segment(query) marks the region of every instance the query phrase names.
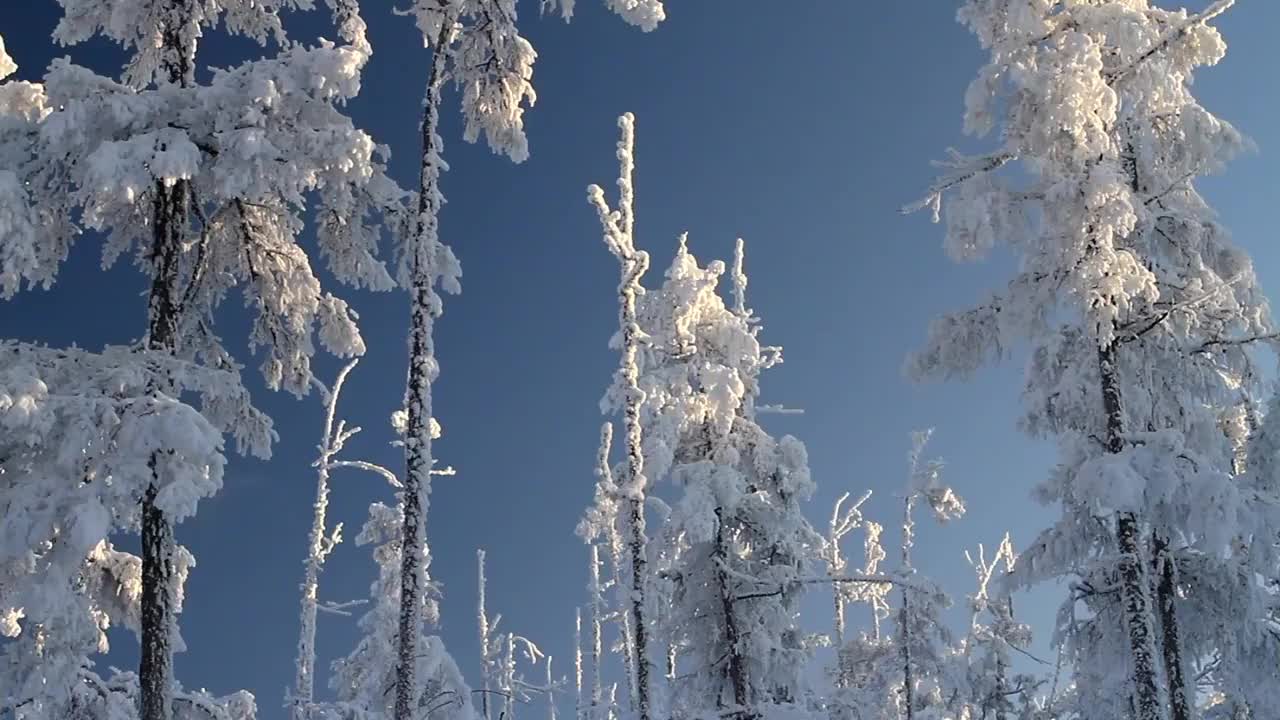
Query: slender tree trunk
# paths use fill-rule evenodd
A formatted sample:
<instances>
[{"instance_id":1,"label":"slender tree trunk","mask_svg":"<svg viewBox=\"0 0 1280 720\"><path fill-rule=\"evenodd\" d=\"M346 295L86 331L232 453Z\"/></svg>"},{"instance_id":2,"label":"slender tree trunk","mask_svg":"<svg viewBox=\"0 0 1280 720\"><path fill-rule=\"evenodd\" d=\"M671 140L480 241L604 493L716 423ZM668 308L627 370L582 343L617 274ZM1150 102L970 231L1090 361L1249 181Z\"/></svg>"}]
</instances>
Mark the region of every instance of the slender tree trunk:
<instances>
[{"instance_id":1,"label":"slender tree trunk","mask_svg":"<svg viewBox=\"0 0 1280 720\"><path fill-rule=\"evenodd\" d=\"M636 640L632 628L634 620L631 605L624 600L617 611L621 631L624 669L627 683L629 709L634 710L639 706L639 696L636 666L637 666ZM625 582L621 575L621 567L615 567L614 576L614 585L620 593L622 588L630 586L629 582Z\"/></svg>"},{"instance_id":2,"label":"slender tree trunk","mask_svg":"<svg viewBox=\"0 0 1280 720\"><path fill-rule=\"evenodd\" d=\"M149 460L153 479L144 492L141 505L142 586L140 604L140 659L139 663L140 711L142 720L168 720L171 713L173 678L172 637L175 623L173 594L175 541L172 522L156 504L160 487L166 482L161 467L161 453L156 453ZM189 220L190 202L187 182L180 180L170 184L157 180L153 191L151 264L153 276L149 293L147 346L149 350L173 354L176 350L178 338L180 261ZM160 76L171 84L186 86L191 83L195 37L189 37L192 15L188 0L172 0L160 11L164 13Z\"/></svg>"},{"instance_id":3,"label":"slender tree trunk","mask_svg":"<svg viewBox=\"0 0 1280 720\"><path fill-rule=\"evenodd\" d=\"M152 483L145 492L142 509L142 581L141 610L141 650L139 668L139 678L141 694L141 716L143 720L168 720L170 714L172 683L172 650L171 639L173 620L172 593L174 540L172 524L156 506L157 487Z\"/></svg>"},{"instance_id":4,"label":"slender tree trunk","mask_svg":"<svg viewBox=\"0 0 1280 720\"><path fill-rule=\"evenodd\" d=\"M995 720L1007 720L1008 714L1008 693L1007 668L1002 654L998 654L996 659L995 678L996 695L995 699Z\"/></svg>"},{"instance_id":5,"label":"slender tree trunk","mask_svg":"<svg viewBox=\"0 0 1280 720\"><path fill-rule=\"evenodd\" d=\"M490 695L492 691L490 655L490 628L486 605L486 588L485 551L480 548L477 553L478 589L478 612L477 625L479 634L480 650L481 679L482 685L481 701L482 717L486 720L490 720L491 715L490 706Z\"/></svg>"},{"instance_id":6,"label":"slender tree trunk","mask_svg":"<svg viewBox=\"0 0 1280 720\"><path fill-rule=\"evenodd\" d=\"M586 720L583 698L584 675L582 641L582 613L580 607L575 609L575 635L574 639L575 657L575 717L579 720Z\"/></svg>"},{"instance_id":7,"label":"slender tree trunk","mask_svg":"<svg viewBox=\"0 0 1280 720\"><path fill-rule=\"evenodd\" d=\"M903 708L903 717L907 720L912 720L914 715L914 688L913 663L911 653L911 635L908 621L910 610L910 600L909 593L904 589L902 593L903 597L899 618L902 639L901 648L903 667L903 684L902 688Z\"/></svg>"},{"instance_id":8,"label":"slender tree trunk","mask_svg":"<svg viewBox=\"0 0 1280 720\"><path fill-rule=\"evenodd\" d=\"M837 666L837 672L835 684L837 688L847 688L850 684L851 674L846 649L846 599L845 590L839 583L833 587L834 616L834 630ZM839 539L832 537L833 554L830 575L837 575L844 566L844 562L840 554Z\"/></svg>"},{"instance_id":9,"label":"slender tree trunk","mask_svg":"<svg viewBox=\"0 0 1280 720\"><path fill-rule=\"evenodd\" d=\"M911 652L912 639L910 622L911 604L910 592L905 585L901 589L902 601L899 616L899 627L900 643L903 666L903 684L902 689L903 707L903 717L907 720L914 720L914 683L913 660ZM901 560L903 574L914 574L911 555L914 541L914 523L913 514L916 495L910 490L904 504L904 521Z\"/></svg>"},{"instance_id":10,"label":"slender tree trunk","mask_svg":"<svg viewBox=\"0 0 1280 720\"><path fill-rule=\"evenodd\" d=\"M600 711L602 700L602 679L603 633L602 620L604 604L600 576L601 565L599 547L595 542L590 545L590 581L591 619L590 653L591 657L590 716L591 720L600 720L601 715Z\"/></svg>"},{"instance_id":11,"label":"slender tree trunk","mask_svg":"<svg viewBox=\"0 0 1280 720\"><path fill-rule=\"evenodd\" d=\"M552 666L552 656L547 656L545 660L545 670L546 696L548 703L548 720L558 720L557 707L555 698L555 694L552 689L554 685Z\"/></svg>"},{"instance_id":12,"label":"slender tree trunk","mask_svg":"<svg viewBox=\"0 0 1280 720\"><path fill-rule=\"evenodd\" d=\"M648 659L648 631L645 608L647 579L646 539L642 500L629 500L631 538L630 542L632 575L631 580L632 591L630 599L634 645L634 669L639 720L651 720L650 693L650 671Z\"/></svg>"},{"instance_id":13,"label":"slender tree trunk","mask_svg":"<svg viewBox=\"0 0 1280 720\"><path fill-rule=\"evenodd\" d=\"M1171 720L1191 720L1192 709L1187 696L1187 689L1183 665L1179 630L1176 612L1176 565L1167 541L1155 534L1152 541L1152 559L1157 575L1156 594L1157 608L1159 613L1164 667L1169 688L1169 703Z\"/></svg>"},{"instance_id":14,"label":"slender tree trunk","mask_svg":"<svg viewBox=\"0 0 1280 720\"><path fill-rule=\"evenodd\" d=\"M403 492L401 590L398 636L399 641L395 693L394 720L415 720L418 687L416 673L418 639L422 630L425 583L425 535L432 466L432 384L438 372L434 355L433 326L440 309L434 287L437 277L435 262L439 200L438 182L440 171L439 149L436 144L439 106L447 52L445 44L452 22L445 22L432 55L421 124L422 161L416 225L409 250L411 254L409 351L409 365L406 399L407 420L405 437L406 469Z\"/></svg>"},{"instance_id":15,"label":"slender tree trunk","mask_svg":"<svg viewBox=\"0 0 1280 720\"><path fill-rule=\"evenodd\" d=\"M623 348L621 370L626 386L624 417L628 474L626 484L631 575L630 608L633 640L636 702L639 720L651 720L650 678L647 612L647 544L644 499L646 490L640 409L645 397L639 386L638 350L641 340L636 308L637 296L640 291L640 279L647 268L647 258L634 248L634 118L627 113L621 123L624 135L618 154L622 166L619 178L619 222L629 247L618 258L623 264L623 282L619 285Z\"/></svg>"},{"instance_id":16,"label":"slender tree trunk","mask_svg":"<svg viewBox=\"0 0 1280 720\"><path fill-rule=\"evenodd\" d=\"M1142 543L1138 519L1133 512L1122 512L1117 519L1117 537L1120 555L1119 572L1132 665L1133 694L1136 720L1165 720L1166 715L1157 675L1154 618L1147 565L1143 560ZM1118 454L1124 450L1123 412L1115 357L1116 347L1113 343L1098 350L1098 357L1103 407L1106 419L1105 447L1108 453Z\"/></svg>"},{"instance_id":17,"label":"slender tree trunk","mask_svg":"<svg viewBox=\"0 0 1280 720\"><path fill-rule=\"evenodd\" d=\"M726 657L726 673L730 682L735 708L732 717L747 718L756 717L751 708L750 690L746 670L745 659L742 654L742 634L738 624L735 609L735 597L726 568L729 559L728 542L722 510L718 507L715 511L717 519L716 541L713 555L716 566L716 580L721 602L726 641L728 645Z\"/></svg>"},{"instance_id":18,"label":"slender tree trunk","mask_svg":"<svg viewBox=\"0 0 1280 720\"><path fill-rule=\"evenodd\" d=\"M318 596L318 577L322 561L325 532L329 470L325 462L319 467L312 528L309 535L309 553L306 561L302 591L298 653L292 712L293 720L306 720L314 695L315 643Z\"/></svg>"},{"instance_id":19,"label":"slender tree trunk","mask_svg":"<svg viewBox=\"0 0 1280 720\"><path fill-rule=\"evenodd\" d=\"M502 713L501 720L515 720L515 696L516 688L515 665L515 633L507 632L506 637L506 647L500 686L500 690L504 696L504 708Z\"/></svg>"},{"instance_id":20,"label":"slender tree trunk","mask_svg":"<svg viewBox=\"0 0 1280 720\"><path fill-rule=\"evenodd\" d=\"M293 720L307 720L314 697L316 624L318 603L318 578L325 559L337 538L327 539L327 509L329 494L329 482L332 460L344 439L335 437L335 419L339 394L348 374L357 363L354 359L340 371L331 388L320 387L325 409L325 415L317 467L316 497L313 506L313 521L308 538L308 550L301 593L300 630L296 663L296 672L292 711Z\"/></svg>"}]
</instances>

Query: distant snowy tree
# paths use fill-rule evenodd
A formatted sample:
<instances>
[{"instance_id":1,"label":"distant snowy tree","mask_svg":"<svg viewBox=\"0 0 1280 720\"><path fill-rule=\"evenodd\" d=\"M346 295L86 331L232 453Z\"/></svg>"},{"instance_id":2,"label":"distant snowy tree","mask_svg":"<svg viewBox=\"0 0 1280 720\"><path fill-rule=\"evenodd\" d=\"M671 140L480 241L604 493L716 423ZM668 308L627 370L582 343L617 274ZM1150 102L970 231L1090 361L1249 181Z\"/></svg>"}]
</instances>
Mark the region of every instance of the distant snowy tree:
<instances>
[{"instance_id":1,"label":"distant snowy tree","mask_svg":"<svg viewBox=\"0 0 1280 720\"><path fill-rule=\"evenodd\" d=\"M369 517L356 540L357 545L372 545L374 557L379 569L378 576L370 588L370 609L358 622L362 636L356 648L345 657L334 662L330 686L336 693L335 703L317 705L313 716L322 720L386 720L393 717L397 698L394 691L399 676L400 578L403 509L375 502L369 509ZM457 665L438 636L429 635L422 628L414 646L418 648L414 673L421 683L414 688L412 703L415 717L430 717L434 720L476 720L470 689ZM423 623L435 622L439 611L429 583L420 597Z\"/></svg>"},{"instance_id":2,"label":"distant snowy tree","mask_svg":"<svg viewBox=\"0 0 1280 720\"><path fill-rule=\"evenodd\" d=\"M1188 720L1196 700L1187 667L1217 650L1189 637L1185 614L1215 588L1212 579L1250 531L1239 520L1260 502L1233 479L1234 447L1221 425L1222 417L1259 383L1249 346L1275 332L1248 256L1232 243L1192 184L1196 177L1217 170L1246 144L1236 130L1204 109L1189 92L1193 70L1221 59L1226 46L1208 21L1227 10L1232 0L1217 0L1198 13L1163 10L1145 0L1057 3L1040 0L969 0L959 14L992 56L966 94L966 130L979 134L999 130L1000 148L977 158L954 155L923 204L946 218L948 250L959 259L975 258L1006 242L1020 261L1006 289L967 311L946 316L933 325L927 347L910 363L916 377L962 377L1024 342L1030 346L1023 428L1033 436L1057 439L1062 462L1038 494L1061 507L1063 517L1025 551L1016 571L1022 584L1063 577L1075 578L1059 633L1072 652L1081 716ZM1019 175L998 172L1006 164L1020 167ZM1230 618L1227 607L1212 614Z\"/></svg>"},{"instance_id":3,"label":"distant snowy tree","mask_svg":"<svg viewBox=\"0 0 1280 720\"><path fill-rule=\"evenodd\" d=\"M478 623L480 630L481 648L480 665L484 687L482 691L482 718L494 717L492 708L501 707L496 716L502 720L515 720L517 704L528 704L535 695L542 695L547 701L552 717L548 720L555 720L556 707L555 696L562 688L563 681L553 678L551 668L552 658L544 653L531 639L512 632L498 633L502 615L490 616L487 609L487 577L485 567L485 551L477 550L478 606ZM527 680L517 666L519 658L534 666L543 664L546 682L538 683Z\"/></svg>"},{"instance_id":4,"label":"distant snowy tree","mask_svg":"<svg viewBox=\"0 0 1280 720\"><path fill-rule=\"evenodd\" d=\"M1031 641L1031 629L1014 618L1012 597L999 588L999 579L1012 571L1016 558L1010 537L1006 534L993 557L988 558L984 547L980 545L976 554L965 553L975 572L977 588L968 598L970 617L968 631L956 651L954 661L958 666L952 686L946 690L952 711L957 717L975 720L1010 720L1021 715L1021 711L1033 703L1034 690L1040 684L1032 675L1014 671L1014 652L1026 652ZM994 579L998 587L991 587Z\"/></svg>"},{"instance_id":5,"label":"distant snowy tree","mask_svg":"<svg viewBox=\"0 0 1280 720\"><path fill-rule=\"evenodd\" d=\"M842 541L847 534L865 523L860 509L870 497L872 492L867 491L863 496L846 508L843 504L849 499L849 493L844 494L835 502L823 548L822 556L832 577L839 577L848 573L848 563L843 554ZM847 687L852 681L852 671L843 652L847 644L847 607L850 603L862 600L866 587L884 587L876 584L833 583L834 621L832 641L836 649L837 659L834 680L837 688ZM873 568L865 572L869 574L876 572Z\"/></svg>"},{"instance_id":6,"label":"distant snowy tree","mask_svg":"<svg viewBox=\"0 0 1280 720\"><path fill-rule=\"evenodd\" d=\"M837 611L835 644L836 664L833 670L833 688L825 700L831 715L834 719L873 720L898 717L898 709L892 700L901 686L902 665L892 636L883 632L883 625L892 615L890 598L896 586L891 575L881 571L880 565L888 557L881 543L883 525L860 518L859 523L864 529L864 563L859 577L851 578L846 562L831 563L838 550L828 547L829 576L853 580L848 582L832 581ZM870 624L854 635L841 628L846 623L839 615L851 601L865 606ZM835 507L832 532L827 541L829 547L839 535L842 499Z\"/></svg>"},{"instance_id":7,"label":"distant snowy tree","mask_svg":"<svg viewBox=\"0 0 1280 720\"><path fill-rule=\"evenodd\" d=\"M972 720L953 715L958 692L968 692L958 680L952 634L942 615L952 601L935 582L918 574L914 564L916 509L923 501L940 523L963 516L965 506L953 489L941 482L941 461L924 461L921 456L931 432L916 432L911 435L900 559L895 568L880 570L887 556L881 544L882 525L861 519L859 508L869 493L850 512L840 513L844 498L837 503L824 555L828 558L828 574L837 594L837 630L841 625L841 599L867 605L871 625L853 637L837 631L834 687L824 701L832 719L875 720L929 719ZM838 548L829 547L854 526L854 520L866 529L862 572L849 573L845 562L832 563L831 558L839 558ZM884 632L881 625L892 616L892 632ZM896 610L890 606L891 596L899 598Z\"/></svg>"},{"instance_id":8,"label":"distant snowy tree","mask_svg":"<svg viewBox=\"0 0 1280 720\"><path fill-rule=\"evenodd\" d=\"M900 562L895 574L899 580L900 602L895 621L894 643L900 655L902 673L896 699L901 717L906 720L943 718L945 714L944 689L949 671L947 654L952 643L951 633L942 618L942 613L951 601L934 583L918 575L913 562L915 510L919 502L924 501L939 522L947 522L964 514L965 506L952 489L941 482L941 462L936 460L924 461L921 456L931 432L912 433L912 443L908 458L908 481L904 503L904 519Z\"/></svg>"},{"instance_id":9,"label":"distant snowy tree","mask_svg":"<svg viewBox=\"0 0 1280 720\"><path fill-rule=\"evenodd\" d=\"M382 174L382 152L338 108L356 92L368 51L349 3L333 2L346 46L323 41L313 48L287 41L278 11L295 4L286 1L201 3L190 0L60 0L65 13L54 34L59 43L76 44L100 35L123 45L129 58L119 82L62 59L54 61L39 92L28 86L4 88L4 153L19 153L0 175L0 289L8 297L24 286L51 286L76 236L86 229L103 237L105 265L132 251L149 284L146 327L132 368L125 362L121 371L144 375L152 369L143 358L158 355L219 370L234 383L238 370L214 329L214 311L232 288L240 287L253 319L249 345L266 351L262 369L269 387L305 392L316 327L323 346L341 356L363 347L346 303L323 292L297 239L305 212L317 213L321 254L339 280L374 288L390 288L392 280L375 255L379 216L396 208L403 194ZM171 716L175 551L173 526L197 498L175 495L174 458L187 449L180 445L152 447L135 459L133 471L111 479L142 508L135 516L142 534L140 704L144 720L166 720ZM220 24L232 34L282 45L279 55L213 72L206 84L196 83L198 41ZM183 388L168 373L152 373L134 382L138 398L177 398ZM254 422L253 448L265 453L270 441L269 425ZM204 398L200 411L217 416L217 398Z\"/></svg>"}]
</instances>

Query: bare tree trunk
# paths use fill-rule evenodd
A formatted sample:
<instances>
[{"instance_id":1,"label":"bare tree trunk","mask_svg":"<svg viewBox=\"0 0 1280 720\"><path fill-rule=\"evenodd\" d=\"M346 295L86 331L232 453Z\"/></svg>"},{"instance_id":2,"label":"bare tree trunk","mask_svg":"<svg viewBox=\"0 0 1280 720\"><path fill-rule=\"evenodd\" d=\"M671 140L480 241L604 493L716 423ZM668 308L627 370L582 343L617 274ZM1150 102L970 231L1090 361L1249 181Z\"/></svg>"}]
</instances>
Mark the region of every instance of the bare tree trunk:
<instances>
[{"instance_id":1,"label":"bare tree trunk","mask_svg":"<svg viewBox=\"0 0 1280 720\"><path fill-rule=\"evenodd\" d=\"M416 673L418 637L422 630L423 603L426 580L425 567L425 534L432 468L432 384L437 373L434 355L433 326L440 309L434 286L438 274L434 257L438 240L436 236L439 207L438 181L441 168L436 141L439 109L447 51L445 45L452 21L442 23L441 34L434 48L428 79L421 126L422 148L421 176L416 224L409 251L411 255L409 365L406 399L407 422L404 441L406 457L403 497L401 588L398 636L399 641L395 693L394 720L414 720L418 691Z\"/></svg>"},{"instance_id":2,"label":"bare tree trunk","mask_svg":"<svg viewBox=\"0 0 1280 720\"><path fill-rule=\"evenodd\" d=\"M1151 586L1146 564L1143 560L1142 545L1138 519L1133 512L1122 512L1117 519L1117 537L1120 555L1119 570L1122 596L1131 656L1135 716L1139 720L1162 720L1166 717L1157 676L1154 619L1150 590ZM1101 391L1106 423L1105 447L1108 453L1118 454L1124 450L1123 412L1115 361L1116 345L1112 343L1098 351Z\"/></svg>"},{"instance_id":3,"label":"bare tree trunk","mask_svg":"<svg viewBox=\"0 0 1280 720\"><path fill-rule=\"evenodd\" d=\"M482 717L486 720L491 719L490 698L492 691L490 656L490 628L486 605L486 589L485 552L481 548L477 551L478 593L478 613L477 624L479 633L482 692L481 697Z\"/></svg>"}]
</instances>

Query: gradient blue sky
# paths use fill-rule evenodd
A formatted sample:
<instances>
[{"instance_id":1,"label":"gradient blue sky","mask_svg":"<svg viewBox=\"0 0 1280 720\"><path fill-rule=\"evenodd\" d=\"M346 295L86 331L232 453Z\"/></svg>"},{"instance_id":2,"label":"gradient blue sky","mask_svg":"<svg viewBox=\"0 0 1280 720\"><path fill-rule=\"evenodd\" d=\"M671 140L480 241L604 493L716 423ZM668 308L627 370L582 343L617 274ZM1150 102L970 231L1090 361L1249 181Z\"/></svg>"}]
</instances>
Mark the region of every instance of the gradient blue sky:
<instances>
[{"instance_id":1,"label":"gradient blue sky","mask_svg":"<svg viewBox=\"0 0 1280 720\"><path fill-rule=\"evenodd\" d=\"M434 576L446 586L441 633L470 677L476 669L474 550L489 550L490 603L511 627L539 641L570 670L573 608L583 600L585 550L572 531L591 494L601 395L616 359L605 345L615 323L616 265L603 246L583 188L591 182L612 186L617 114L630 110L638 116L638 233L662 269L683 230L701 258L729 257L735 236L747 239L750 304L765 318L764 340L785 346L787 362L764 380L766 400L804 409L805 415L772 418L770 426L805 440L819 489L811 516L824 527L831 501L843 491L876 490L870 513L895 531L909 430L936 426L932 451L948 460L948 478L970 502L970 515L946 529L923 523L917 562L960 597L972 587L960 550L1011 532L1023 543L1051 516L1028 497L1053 455L1016 434L1018 365L989 370L967 384L913 386L900 375L903 356L921 340L931 315L972 301L1007 270L1007 258L959 268L943 258L940 228L895 211L931 181L930 161L950 145L971 146L960 134L963 91L982 59L976 43L955 21L953 0L844 1L672 0L667 23L650 35L627 27L593 0L581 0L573 25L537 16L537 3L523 0L524 30L540 53L535 73L539 104L526 115L533 158L518 167L460 140L455 103L446 108L447 205L441 230L464 264L464 295L450 300L437 334L442 371L435 403L446 432L437 453L461 474L436 482L429 525ZM275 418L281 439L272 462L233 462L224 493L178 530L198 558L181 623L190 649L178 658L178 674L188 686L254 690L264 719L282 718L281 693L292 677L301 564L314 489L311 462L321 420L318 401L263 393L259 401ZM1253 252L1265 287L1280 293L1274 212L1280 204L1280 108L1274 29L1280 26L1280 2L1243 2L1219 22L1231 47L1226 61L1200 73L1197 88L1206 105L1256 140L1260 149L1203 186L1240 242ZM95 347L138 337L144 324L140 277L128 266L102 274L91 242L81 243L58 286L0 305L0 336ZM427 56L410 22L391 14L388 2L366 2L375 54L352 114L393 151L393 174L414 185L417 117ZM405 296L350 293L371 350L349 383L342 415L366 427L353 450L399 468L383 422L401 399L406 315ZM4 10L4 40L28 79L63 52L47 39L59 12L54 2L30 0ZM321 597L337 600L365 597L374 569L367 552L348 543L335 553L322 579ZM330 513L356 533L370 501L388 498L385 487L369 477L338 474ZM355 622L322 615L319 645L322 665L353 647ZM119 66L119 51L97 41L69 52L78 62L109 72ZM1056 595L1040 592L1019 606L1046 636ZM208 43L205 63L227 64L250 47L218 37ZM291 25L296 39L330 33L320 15L299 15ZM118 635L111 662L126 667L137 657L133 639ZM817 597L808 623L821 630L829 623L826 597ZM233 315L224 332L233 337L244 325Z\"/></svg>"}]
</instances>

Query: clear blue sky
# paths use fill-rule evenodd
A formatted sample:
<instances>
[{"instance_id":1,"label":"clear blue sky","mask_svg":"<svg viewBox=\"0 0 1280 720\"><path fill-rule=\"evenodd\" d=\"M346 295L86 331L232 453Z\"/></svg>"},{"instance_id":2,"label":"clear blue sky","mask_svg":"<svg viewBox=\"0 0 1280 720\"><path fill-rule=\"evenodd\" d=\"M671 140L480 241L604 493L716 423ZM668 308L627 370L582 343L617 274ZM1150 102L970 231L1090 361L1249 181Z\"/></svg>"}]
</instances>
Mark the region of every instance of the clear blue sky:
<instances>
[{"instance_id":1,"label":"clear blue sky","mask_svg":"<svg viewBox=\"0 0 1280 720\"><path fill-rule=\"evenodd\" d=\"M924 215L902 219L895 209L920 195L946 146L970 144L960 134L963 90L982 60L975 41L955 21L952 0L881 2L710 0L669 2L669 21L647 36L625 26L593 0L581 0L573 25L537 16L537 2L523 0L524 31L541 54L534 73L539 105L526 115L533 158L520 167L460 141L455 103L446 110L447 205L441 230L464 264L464 295L450 299L437 336L442 368L435 406L446 431L438 455L461 472L436 484L429 524L434 576L446 586L441 633L469 675L475 677L474 550L489 550L490 606L570 668L573 608L583 600L585 550L572 531L591 494L601 395L616 359L605 345L615 322L616 265L604 249L583 189L589 182L612 185L617 114L630 110L638 116L638 233L661 269L684 229L700 258L729 257L735 236L747 238L750 304L765 318L765 341L785 346L786 364L765 379L765 400L805 409L805 415L774 418L770 427L805 440L820 490L810 510L823 527L833 499L846 490L875 489L871 513L894 531L909 430L936 426L933 452L947 458L949 479L971 503L968 518L941 530L924 523L917 558L960 598L972 586L960 551L1012 531L1021 545L1051 516L1028 498L1053 456L1015 433L1021 369L1015 364L984 373L968 384L913 386L901 376L902 357L922 339L930 316L970 302L1004 276L1009 260L953 267L940 251L941 232ZM177 532L198 558L181 624L190 649L176 660L186 685L255 691L264 719L283 718L280 696L292 677L301 566L314 486L310 465L321 420L318 401L261 394L282 436L272 462L233 462L224 492ZM1280 2L1241 2L1219 22L1231 47L1226 61L1200 73L1197 88L1206 105L1256 140L1260 149L1203 186L1240 242L1254 253L1264 286L1280 295L1274 212L1280 204L1280 109L1274 29L1280 26ZM54 291L28 293L0 308L0 336L88 346L130 341L143 331L142 279L128 266L102 275L93 243L83 242ZM366 9L376 53L353 111L358 122L394 149L393 171L404 185L415 183L416 125L427 56L410 22L369 1ZM398 452L386 446L385 420L402 398L406 297L350 292L371 350L349 384L343 415L367 428L353 449L398 468ZM58 8L45 0L7 9L2 33L25 78L35 77L60 50L48 40ZM322 579L322 598L364 598L374 570L367 552L348 543L335 553ZM356 533L370 500L387 499L386 488L367 476L338 475L330 513ZM354 644L355 622L321 616L321 667ZM107 72L120 66L118 52L97 42L70 52L80 62ZM1049 591L1021 604L1046 638L1056 596ZM204 61L224 65L250 47L214 35ZM137 657L133 639L118 635L111 662L126 667ZM319 15L295 18L294 37L327 30ZM811 602L815 629L829 623L826 597ZM234 338L244 323L232 315L223 332Z\"/></svg>"}]
</instances>

